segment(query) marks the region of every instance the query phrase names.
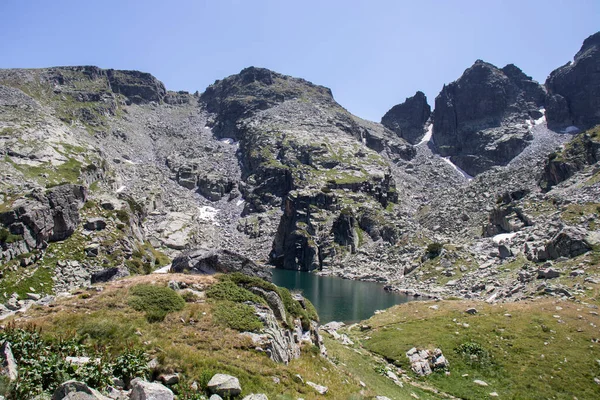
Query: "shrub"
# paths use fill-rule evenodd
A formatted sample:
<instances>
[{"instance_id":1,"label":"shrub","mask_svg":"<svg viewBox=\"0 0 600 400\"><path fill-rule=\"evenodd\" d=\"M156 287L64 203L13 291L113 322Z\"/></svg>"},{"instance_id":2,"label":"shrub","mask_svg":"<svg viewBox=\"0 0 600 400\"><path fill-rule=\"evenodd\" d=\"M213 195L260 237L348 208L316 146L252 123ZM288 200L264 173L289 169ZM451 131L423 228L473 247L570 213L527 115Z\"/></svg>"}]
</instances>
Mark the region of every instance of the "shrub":
<instances>
[{"instance_id":1,"label":"shrub","mask_svg":"<svg viewBox=\"0 0 600 400\"><path fill-rule=\"evenodd\" d=\"M23 240L23 237L20 235L15 235L11 233L10 232L10 231L4 228L0 228L0 243L4 243L8 244Z\"/></svg>"},{"instance_id":2,"label":"shrub","mask_svg":"<svg viewBox=\"0 0 600 400\"><path fill-rule=\"evenodd\" d=\"M466 342L459 345L455 350L456 353L463 357L465 361L473 366L485 367L490 366L492 362L491 357L489 353L483 346L476 342Z\"/></svg>"},{"instance_id":3,"label":"shrub","mask_svg":"<svg viewBox=\"0 0 600 400\"><path fill-rule=\"evenodd\" d=\"M434 258L440 255L443 248L443 244L441 243L435 242L429 244L426 249L427 256L431 258Z\"/></svg>"},{"instance_id":4,"label":"shrub","mask_svg":"<svg viewBox=\"0 0 600 400\"><path fill-rule=\"evenodd\" d=\"M181 310L185 306L185 302L182 297L173 290L167 287L144 284L140 284L130 288L130 297L128 303L134 310L145 312L149 322L158 322L163 320L168 313Z\"/></svg>"},{"instance_id":5,"label":"shrub","mask_svg":"<svg viewBox=\"0 0 600 400\"><path fill-rule=\"evenodd\" d=\"M215 304L213 312L214 317L217 322L225 325L232 329L237 330L242 332L247 331L259 331L263 328L263 324L255 314L255 311L253 307L245 304L236 303L231 301L225 301Z\"/></svg>"},{"instance_id":6,"label":"shrub","mask_svg":"<svg viewBox=\"0 0 600 400\"><path fill-rule=\"evenodd\" d=\"M259 304L266 304L266 301L261 297L242 287L237 286L233 281L223 281L211 286L206 292L207 297L217 300L230 300L230 301L242 303L246 301Z\"/></svg>"}]
</instances>

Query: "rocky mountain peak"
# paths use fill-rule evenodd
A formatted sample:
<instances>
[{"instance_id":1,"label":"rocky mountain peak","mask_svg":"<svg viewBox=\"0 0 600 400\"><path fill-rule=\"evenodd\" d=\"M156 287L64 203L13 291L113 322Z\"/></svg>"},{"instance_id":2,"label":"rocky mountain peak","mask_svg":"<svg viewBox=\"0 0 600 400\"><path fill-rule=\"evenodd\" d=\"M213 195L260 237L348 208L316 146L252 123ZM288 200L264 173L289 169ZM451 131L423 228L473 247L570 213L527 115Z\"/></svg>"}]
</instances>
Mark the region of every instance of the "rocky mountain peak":
<instances>
[{"instance_id":1,"label":"rocky mountain peak","mask_svg":"<svg viewBox=\"0 0 600 400\"><path fill-rule=\"evenodd\" d=\"M323 102L328 103L333 102L333 97L330 89L325 87L316 85L303 79L295 78L277 73L264 68L250 67L244 69L238 74L217 81L208 87L205 92L201 95L200 100L206 107L207 111L216 114L213 123L213 131L220 137L228 137L239 139L240 131L236 125L240 119L249 117L261 110L265 110L290 99L303 98L315 102Z\"/></svg>"},{"instance_id":2,"label":"rocky mountain peak","mask_svg":"<svg viewBox=\"0 0 600 400\"><path fill-rule=\"evenodd\" d=\"M586 39L573 61L553 71L546 81L546 87L548 91L546 102L547 117L549 126L555 129L562 129L571 126L575 126L581 129L586 129L600 123L600 72L600 31Z\"/></svg>"},{"instance_id":3,"label":"rocky mountain peak","mask_svg":"<svg viewBox=\"0 0 600 400\"><path fill-rule=\"evenodd\" d=\"M451 158L452 162L471 175L476 175L496 165L504 165L521 152L531 138L529 128L526 122L533 117L539 117L545 93L542 87L525 74L517 67L511 64L502 69L478 59L459 79L445 86L436 98L433 137L438 150L442 156Z\"/></svg>"},{"instance_id":4,"label":"rocky mountain peak","mask_svg":"<svg viewBox=\"0 0 600 400\"><path fill-rule=\"evenodd\" d=\"M393 131L398 135L412 144L416 143L424 136L424 126L431 114L431 108L424 93L418 90L414 96L407 98L405 102L394 106L382 117L381 124Z\"/></svg>"}]
</instances>

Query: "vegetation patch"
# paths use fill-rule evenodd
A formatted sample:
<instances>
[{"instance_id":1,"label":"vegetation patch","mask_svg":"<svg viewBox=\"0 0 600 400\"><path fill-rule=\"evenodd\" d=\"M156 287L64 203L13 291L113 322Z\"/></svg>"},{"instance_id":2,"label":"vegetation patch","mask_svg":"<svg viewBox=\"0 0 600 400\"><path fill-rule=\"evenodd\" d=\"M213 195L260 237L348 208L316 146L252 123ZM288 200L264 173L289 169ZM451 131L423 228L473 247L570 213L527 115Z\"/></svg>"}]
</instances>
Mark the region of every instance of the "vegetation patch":
<instances>
[{"instance_id":1,"label":"vegetation patch","mask_svg":"<svg viewBox=\"0 0 600 400\"><path fill-rule=\"evenodd\" d=\"M247 331L255 332L259 331L264 327L261 321L255 314L255 310L252 306L231 301L221 301L223 302L216 303L213 309L215 321L225 325L232 329L242 332Z\"/></svg>"},{"instance_id":2,"label":"vegetation patch","mask_svg":"<svg viewBox=\"0 0 600 400\"><path fill-rule=\"evenodd\" d=\"M128 304L137 311L145 312L148 322L158 322L163 321L167 314L172 312L181 310L185 306L185 302L181 296L176 292L168 287L145 284L141 284L130 288Z\"/></svg>"},{"instance_id":3,"label":"vegetation patch","mask_svg":"<svg viewBox=\"0 0 600 400\"><path fill-rule=\"evenodd\" d=\"M114 355L101 349L95 348L84 343L83 338L74 336L67 338L43 337L40 330L33 326L18 328L11 324L0 333L0 342L5 340L11 343L11 348L18 367L19 376L16 382L2 387L2 395L10 399L19 399L30 398L42 393L52 393L63 382L70 379L76 379L101 390L112 384L111 378L116 377L128 382L135 377L148 378L147 355L140 349L130 349L118 355ZM67 361L66 357L90 357L90 362L80 366Z\"/></svg>"}]
</instances>

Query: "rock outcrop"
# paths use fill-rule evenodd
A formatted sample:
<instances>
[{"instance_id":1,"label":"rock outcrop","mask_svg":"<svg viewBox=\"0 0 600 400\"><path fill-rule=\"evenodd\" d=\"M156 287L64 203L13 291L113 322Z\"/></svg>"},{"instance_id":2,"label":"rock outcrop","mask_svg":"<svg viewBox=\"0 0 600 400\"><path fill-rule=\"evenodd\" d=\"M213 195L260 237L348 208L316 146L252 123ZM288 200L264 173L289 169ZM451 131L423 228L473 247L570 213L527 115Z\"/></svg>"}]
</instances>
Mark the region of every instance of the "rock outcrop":
<instances>
[{"instance_id":1,"label":"rock outcrop","mask_svg":"<svg viewBox=\"0 0 600 400\"><path fill-rule=\"evenodd\" d=\"M545 84L548 91L548 96L546 100L546 114L549 128L560 129L575 126L584 130L600 123L600 32L597 32L586 39L573 61L553 71L547 79Z\"/></svg>"},{"instance_id":2,"label":"rock outcrop","mask_svg":"<svg viewBox=\"0 0 600 400\"><path fill-rule=\"evenodd\" d=\"M206 274L239 272L251 276L255 276L271 282L272 273L268 267L258 265L250 259L232 251L224 249L214 250L199 249L186 252L174 259L171 268L171 272Z\"/></svg>"},{"instance_id":3,"label":"rock outcrop","mask_svg":"<svg viewBox=\"0 0 600 400\"><path fill-rule=\"evenodd\" d=\"M412 144L416 144L423 136L425 132L425 124L428 120L431 114L431 108L424 93L418 90L415 95L406 99L405 102L394 106L382 117L381 124L388 128L407 141Z\"/></svg>"},{"instance_id":4,"label":"rock outcrop","mask_svg":"<svg viewBox=\"0 0 600 400\"><path fill-rule=\"evenodd\" d=\"M84 383L73 380L65 382L58 387L52 396L52 400L69 400L73 399L82 400L110 400L110 398L103 395L96 390L89 387Z\"/></svg>"},{"instance_id":5,"label":"rock outcrop","mask_svg":"<svg viewBox=\"0 0 600 400\"><path fill-rule=\"evenodd\" d=\"M456 81L445 86L435 100L433 139L440 154L444 157L450 157L451 161L470 175L476 175L497 165L505 165L523 150L532 138L528 122L532 119L541 116L539 109L543 106L545 93L542 87L512 64L500 69L491 64L478 60Z\"/></svg>"},{"instance_id":6,"label":"rock outcrop","mask_svg":"<svg viewBox=\"0 0 600 400\"><path fill-rule=\"evenodd\" d=\"M50 242L63 240L69 237L78 225L80 219L79 210L87 198L87 191L85 187L78 185L65 184L50 189L45 192L38 191L32 192L30 197L14 202L12 210L0 214L0 222L11 235L17 239L12 246L7 246L6 242L2 243L2 253L0 259L9 260L24 252L35 249L42 249Z\"/></svg>"},{"instance_id":7,"label":"rock outcrop","mask_svg":"<svg viewBox=\"0 0 600 400\"><path fill-rule=\"evenodd\" d=\"M540 187L546 191L571 177L577 172L588 166L600 161L600 128L595 128L578 135L561 150L551 153L546 161L545 165L538 182Z\"/></svg>"}]
</instances>

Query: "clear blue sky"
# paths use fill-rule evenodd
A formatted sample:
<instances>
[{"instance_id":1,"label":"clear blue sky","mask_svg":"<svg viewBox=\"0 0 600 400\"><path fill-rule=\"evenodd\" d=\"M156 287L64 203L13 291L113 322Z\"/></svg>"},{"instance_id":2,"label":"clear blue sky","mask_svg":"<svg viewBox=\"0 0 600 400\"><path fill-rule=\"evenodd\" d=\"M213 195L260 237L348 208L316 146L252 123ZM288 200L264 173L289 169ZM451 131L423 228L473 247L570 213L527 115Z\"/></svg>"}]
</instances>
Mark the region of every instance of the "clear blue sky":
<instances>
[{"instance_id":1,"label":"clear blue sky","mask_svg":"<svg viewBox=\"0 0 600 400\"><path fill-rule=\"evenodd\" d=\"M211 1L143 0L98 0L0 0L0 68L70 65L95 65L106 68L142 70L154 74L171 90L203 91L207 85L251 65L265 67L286 74L300 77L331 88L337 101L356 115L378 121L389 108L420 90L425 92L431 105L443 84L454 80L478 58L500 66L513 62L541 83L553 69L571 60L585 38L600 29L600 0L463 1L459 0L422 1L282 0L215 0Z\"/></svg>"}]
</instances>

